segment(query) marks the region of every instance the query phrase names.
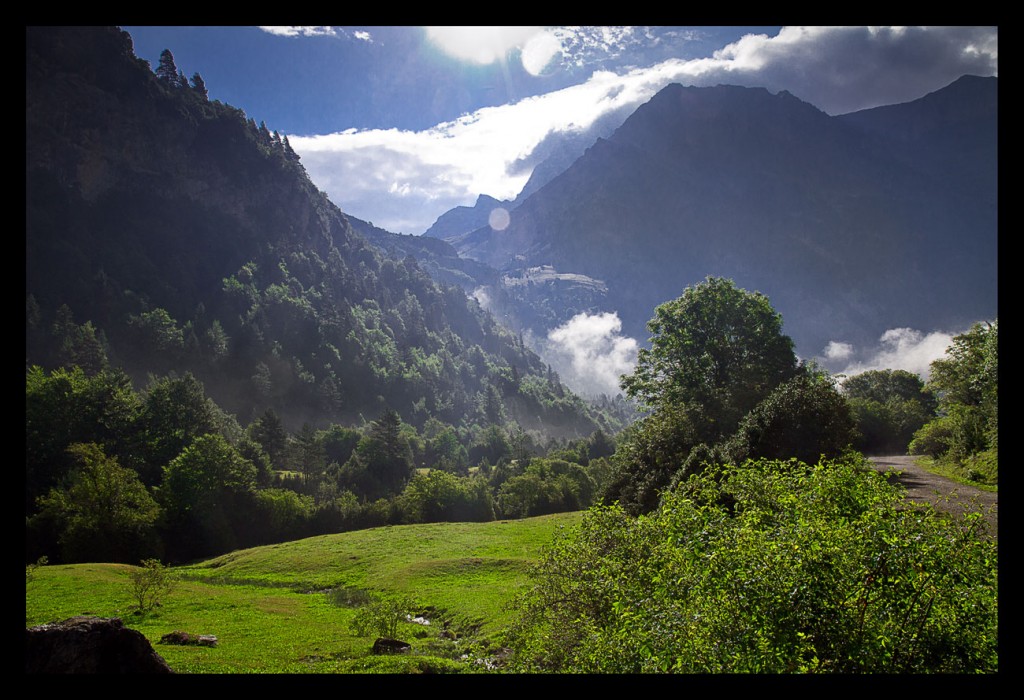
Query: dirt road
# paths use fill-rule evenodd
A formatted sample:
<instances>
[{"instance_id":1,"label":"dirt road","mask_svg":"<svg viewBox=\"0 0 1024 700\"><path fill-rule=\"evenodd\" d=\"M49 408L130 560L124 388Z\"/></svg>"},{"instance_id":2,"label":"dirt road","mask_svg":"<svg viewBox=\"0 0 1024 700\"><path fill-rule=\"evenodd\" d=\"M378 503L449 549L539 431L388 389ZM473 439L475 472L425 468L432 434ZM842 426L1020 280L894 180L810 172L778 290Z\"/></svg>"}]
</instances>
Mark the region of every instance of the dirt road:
<instances>
[{"instance_id":1,"label":"dirt road","mask_svg":"<svg viewBox=\"0 0 1024 700\"><path fill-rule=\"evenodd\" d=\"M881 472L901 472L892 478L906 488L908 498L915 501L932 503L936 508L950 512L959 512L966 508L981 509L990 523L993 536L997 536L998 528L998 493L983 490L964 485L926 471L915 464L915 457L903 455L897 456L877 456L869 458Z\"/></svg>"}]
</instances>

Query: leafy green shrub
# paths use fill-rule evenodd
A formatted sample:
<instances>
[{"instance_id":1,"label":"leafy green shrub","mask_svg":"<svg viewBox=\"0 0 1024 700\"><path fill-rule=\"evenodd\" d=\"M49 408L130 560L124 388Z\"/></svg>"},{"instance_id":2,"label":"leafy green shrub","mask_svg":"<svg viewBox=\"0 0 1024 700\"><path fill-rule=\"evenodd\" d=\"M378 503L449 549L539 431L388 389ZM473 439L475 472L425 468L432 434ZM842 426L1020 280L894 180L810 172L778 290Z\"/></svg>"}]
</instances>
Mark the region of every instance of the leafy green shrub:
<instances>
[{"instance_id":1,"label":"leafy green shrub","mask_svg":"<svg viewBox=\"0 0 1024 700\"><path fill-rule=\"evenodd\" d=\"M35 562L26 565L26 583L30 582L34 579L35 571L41 567L47 565L49 559L45 556L42 556Z\"/></svg>"},{"instance_id":2,"label":"leafy green shrub","mask_svg":"<svg viewBox=\"0 0 1024 700\"><path fill-rule=\"evenodd\" d=\"M838 462L824 461L812 467L794 460L752 462L743 467L710 468L666 495L657 511L633 519L617 506L590 510L578 528L558 538L534 572L534 586L516 602L517 619L505 641L515 651L511 668L516 671L729 673L851 672L993 672L998 670L997 635L998 609L997 550L980 513L953 519L905 501L902 491L854 457Z\"/></svg>"},{"instance_id":3,"label":"leafy green shrub","mask_svg":"<svg viewBox=\"0 0 1024 700\"><path fill-rule=\"evenodd\" d=\"M851 445L856 436L853 419L848 402L839 392L831 378L813 371L806 371L778 386L741 421L738 431L725 445L724 450L730 461L738 463L743 460L760 458L781 459L792 457L808 463L814 463L823 456L831 458L838 456Z\"/></svg>"},{"instance_id":4,"label":"leafy green shrub","mask_svg":"<svg viewBox=\"0 0 1024 700\"><path fill-rule=\"evenodd\" d=\"M406 621L412 607L412 602L405 598L381 597L362 607L356 614L351 623L352 633L359 637L374 636L392 639L397 638L400 624Z\"/></svg>"},{"instance_id":5,"label":"leafy green shrub","mask_svg":"<svg viewBox=\"0 0 1024 700\"><path fill-rule=\"evenodd\" d=\"M176 583L176 579L170 568L156 559L148 559L141 562L141 566L129 572L130 590L131 596L139 613L144 614L150 611L155 607L161 605L164 598L172 592Z\"/></svg>"}]
</instances>

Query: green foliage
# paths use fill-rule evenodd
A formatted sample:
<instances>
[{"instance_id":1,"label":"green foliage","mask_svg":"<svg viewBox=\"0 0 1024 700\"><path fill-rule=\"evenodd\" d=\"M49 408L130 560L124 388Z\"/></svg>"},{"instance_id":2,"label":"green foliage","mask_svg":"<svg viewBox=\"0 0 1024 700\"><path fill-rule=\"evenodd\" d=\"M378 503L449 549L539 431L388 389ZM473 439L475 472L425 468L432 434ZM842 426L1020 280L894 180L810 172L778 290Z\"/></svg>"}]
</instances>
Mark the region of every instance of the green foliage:
<instances>
[{"instance_id":1,"label":"green foliage","mask_svg":"<svg viewBox=\"0 0 1024 700\"><path fill-rule=\"evenodd\" d=\"M166 545L175 559L187 559L231 550L239 546L239 535L249 526L257 473L256 468L219 434L207 434L198 437L165 467L163 482L159 490L159 497L167 513Z\"/></svg>"},{"instance_id":2,"label":"green foliage","mask_svg":"<svg viewBox=\"0 0 1024 700\"><path fill-rule=\"evenodd\" d=\"M558 459L546 459L534 458L522 473L510 477L500 485L495 498L497 510L502 518L523 518L559 512L568 512L583 509L593 504L596 490L595 482L581 465Z\"/></svg>"},{"instance_id":3,"label":"green foliage","mask_svg":"<svg viewBox=\"0 0 1024 700\"><path fill-rule=\"evenodd\" d=\"M120 371L104 371L89 377L81 368L59 369L48 372L35 365L26 371L26 507L29 513L34 510L37 498L59 484L75 465L75 458L66 449L76 443L95 443L102 446L106 453L121 458L123 466L134 466L131 436L140 410L140 403L127 375Z\"/></svg>"},{"instance_id":4,"label":"green foliage","mask_svg":"<svg viewBox=\"0 0 1024 700\"><path fill-rule=\"evenodd\" d=\"M933 417L937 406L936 398L917 374L902 370L871 370L848 378L843 382L842 391L849 401L854 414L860 436L854 446L867 453L905 453L915 432Z\"/></svg>"},{"instance_id":5,"label":"green foliage","mask_svg":"<svg viewBox=\"0 0 1024 700\"><path fill-rule=\"evenodd\" d=\"M656 410L669 405L687 411L702 442L715 441L732 433L741 419L773 389L794 374L797 366L792 340L782 333L782 319L763 294L741 290L731 280L709 277L703 282L686 289L680 298L658 306L648 327L652 333L651 349L640 349L635 372L623 378L622 385L629 396Z\"/></svg>"},{"instance_id":6,"label":"green foliage","mask_svg":"<svg viewBox=\"0 0 1024 700\"><path fill-rule=\"evenodd\" d=\"M118 562L137 561L139 557L154 553L158 548L155 524L160 513L159 507L133 470L121 467L115 459L107 456L98 444L74 444L67 450L79 464L69 475L65 487L51 489L48 495L39 499L39 519L52 521L56 524L63 561L109 561Z\"/></svg>"},{"instance_id":7,"label":"green foliage","mask_svg":"<svg viewBox=\"0 0 1024 700\"><path fill-rule=\"evenodd\" d=\"M681 297L658 307L648 326L653 333L651 349L640 349L635 372L621 379L627 394L653 410L620 439L615 458L616 471L603 496L603 503L618 502L631 513L649 512L656 507L662 490L690 473L680 468L700 468L704 460L689 459L692 449L702 444L711 449L736 432L742 420L779 386L800 372L791 339L782 333L782 319L762 294L738 289L731 280L710 277L704 282L686 289ZM782 418L783 404L802 401L799 391L790 390L774 396L771 404L764 405L759 416L748 419L746 443L758 442L762 432L772 442L786 439L781 433L795 425L774 424Z\"/></svg>"},{"instance_id":8,"label":"green foliage","mask_svg":"<svg viewBox=\"0 0 1024 700\"><path fill-rule=\"evenodd\" d=\"M669 485L682 466L686 465L690 454L700 443L690 417L686 411L672 406L666 406L635 423L620 436L618 448L613 458L614 471L610 481L603 493L602 502L608 504L619 502L626 511L634 515L644 512L649 512L657 507L661 491Z\"/></svg>"},{"instance_id":9,"label":"green foliage","mask_svg":"<svg viewBox=\"0 0 1024 700\"><path fill-rule=\"evenodd\" d=\"M461 477L436 469L426 474L418 474L413 476L398 500L399 508L403 514L403 521L408 523L451 522L475 522L493 520L495 516L491 493L487 480L481 476Z\"/></svg>"},{"instance_id":10,"label":"green foliage","mask_svg":"<svg viewBox=\"0 0 1024 700\"><path fill-rule=\"evenodd\" d=\"M128 573L130 594L138 613L146 614L158 606L162 605L164 600L172 593L177 583L176 577L169 567L163 564L157 559L145 559L139 566Z\"/></svg>"},{"instance_id":11,"label":"green foliage","mask_svg":"<svg viewBox=\"0 0 1024 700\"><path fill-rule=\"evenodd\" d=\"M932 363L929 385L939 398L939 417L919 428L910 444L910 453L933 456L961 471L970 479L995 483L998 471L998 322L975 324L970 331L955 337L944 358Z\"/></svg>"},{"instance_id":12,"label":"green foliage","mask_svg":"<svg viewBox=\"0 0 1024 700\"><path fill-rule=\"evenodd\" d=\"M616 506L590 510L579 527L558 538L534 573L534 585L516 604L519 617L507 641L515 651L513 670L571 672L786 673L993 672L997 670L998 578L997 549L979 512L955 520L922 506L908 506L900 489L856 459L808 466L795 461L764 461L704 472L666 496L659 510L633 519Z\"/></svg>"},{"instance_id":13,"label":"green foliage","mask_svg":"<svg viewBox=\"0 0 1024 700\"><path fill-rule=\"evenodd\" d=\"M815 463L821 457L834 458L850 447L855 437L854 422L847 400L839 393L831 377L806 370L776 388L743 419L736 434L723 446L727 460L736 463L749 459L763 458L776 459L794 458L807 463Z\"/></svg>"},{"instance_id":14,"label":"green foliage","mask_svg":"<svg viewBox=\"0 0 1024 700\"><path fill-rule=\"evenodd\" d=\"M400 625L406 621L412 609L412 603L410 599L402 597L381 597L361 608L356 614L352 621L351 626L353 634L360 637L374 636L391 639L397 639Z\"/></svg>"},{"instance_id":15,"label":"green foliage","mask_svg":"<svg viewBox=\"0 0 1024 700\"><path fill-rule=\"evenodd\" d=\"M206 397L203 384L190 372L181 377L169 376L155 380L147 390L140 422L147 437L144 448L145 458L145 468L142 472L143 481L151 485L158 483L161 471L199 436L219 432L225 425L225 418L211 399Z\"/></svg>"},{"instance_id":16,"label":"green foliage","mask_svg":"<svg viewBox=\"0 0 1024 700\"><path fill-rule=\"evenodd\" d=\"M48 558L45 556L41 556L34 562L26 565L26 583L30 583L34 579L37 569L48 564Z\"/></svg>"}]
</instances>

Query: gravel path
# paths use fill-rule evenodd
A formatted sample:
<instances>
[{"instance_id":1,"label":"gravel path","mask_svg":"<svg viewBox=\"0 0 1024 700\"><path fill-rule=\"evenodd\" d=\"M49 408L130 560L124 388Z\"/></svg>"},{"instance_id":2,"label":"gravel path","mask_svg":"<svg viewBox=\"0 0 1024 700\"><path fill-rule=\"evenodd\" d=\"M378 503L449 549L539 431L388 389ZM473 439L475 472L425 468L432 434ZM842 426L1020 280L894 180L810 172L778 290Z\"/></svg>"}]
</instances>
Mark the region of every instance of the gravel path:
<instances>
[{"instance_id":1,"label":"gravel path","mask_svg":"<svg viewBox=\"0 0 1024 700\"><path fill-rule=\"evenodd\" d=\"M931 503L938 509L950 512L958 512L967 508L982 509L990 524L993 537L998 535L998 493L983 490L961 484L941 476L933 474L916 465L915 457L903 455L895 456L875 456L869 458L876 468L883 472L893 472L892 478L907 489L907 497L914 501Z\"/></svg>"}]
</instances>

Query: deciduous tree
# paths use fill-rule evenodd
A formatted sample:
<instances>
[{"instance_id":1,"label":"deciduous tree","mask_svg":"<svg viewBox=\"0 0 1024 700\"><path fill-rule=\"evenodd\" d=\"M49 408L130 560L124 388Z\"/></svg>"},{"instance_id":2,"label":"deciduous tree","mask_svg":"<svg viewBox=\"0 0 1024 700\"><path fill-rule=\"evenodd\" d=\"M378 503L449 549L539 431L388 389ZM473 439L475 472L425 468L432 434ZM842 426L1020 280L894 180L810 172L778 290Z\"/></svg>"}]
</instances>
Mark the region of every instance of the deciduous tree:
<instances>
[{"instance_id":1,"label":"deciduous tree","mask_svg":"<svg viewBox=\"0 0 1024 700\"><path fill-rule=\"evenodd\" d=\"M705 281L687 289L680 298L658 306L648 327L652 333L651 348L639 350L636 370L621 380L627 395L655 410L665 406L683 407L703 441L713 442L732 433L741 419L776 387L796 373L797 363L792 340L782 332L782 319L763 294L741 290L731 280L709 277Z\"/></svg>"}]
</instances>

